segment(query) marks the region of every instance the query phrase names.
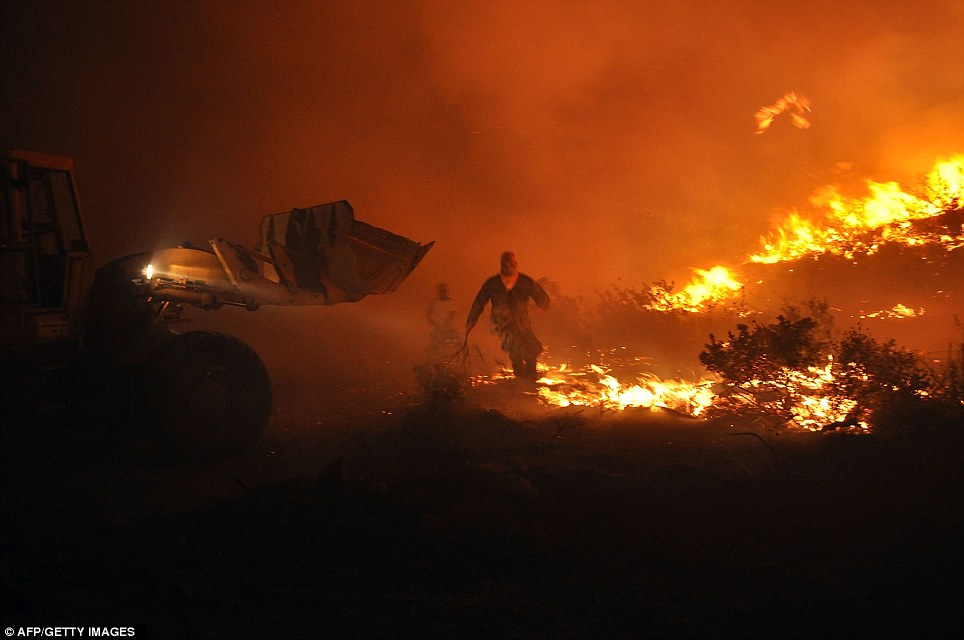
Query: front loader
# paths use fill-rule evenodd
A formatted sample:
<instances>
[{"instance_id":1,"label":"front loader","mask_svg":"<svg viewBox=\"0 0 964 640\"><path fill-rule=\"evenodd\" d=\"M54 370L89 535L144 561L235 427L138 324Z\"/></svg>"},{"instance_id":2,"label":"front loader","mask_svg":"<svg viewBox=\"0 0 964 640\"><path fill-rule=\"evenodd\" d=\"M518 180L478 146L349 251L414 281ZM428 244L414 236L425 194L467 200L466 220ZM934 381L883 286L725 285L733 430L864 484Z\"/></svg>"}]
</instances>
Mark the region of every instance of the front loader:
<instances>
[{"instance_id":1,"label":"front loader","mask_svg":"<svg viewBox=\"0 0 964 640\"><path fill-rule=\"evenodd\" d=\"M206 310L235 305L253 311L265 305L331 305L394 292L432 247L356 220L347 200L267 216L261 221L259 241L250 249L217 236L204 248L187 245L134 254L111 261L92 274L92 257L73 179L71 158L14 150L7 155L0 175L2 204L0 303L5 409L25 409L24 405L47 403L75 409L81 404L90 416L109 415L124 428L127 441L144 452L168 458L203 459L237 452L260 437L271 411L271 384L266 368L257 354L237 338L218 332L180 330L185 304Z\"/></svg>"}]
</instances>

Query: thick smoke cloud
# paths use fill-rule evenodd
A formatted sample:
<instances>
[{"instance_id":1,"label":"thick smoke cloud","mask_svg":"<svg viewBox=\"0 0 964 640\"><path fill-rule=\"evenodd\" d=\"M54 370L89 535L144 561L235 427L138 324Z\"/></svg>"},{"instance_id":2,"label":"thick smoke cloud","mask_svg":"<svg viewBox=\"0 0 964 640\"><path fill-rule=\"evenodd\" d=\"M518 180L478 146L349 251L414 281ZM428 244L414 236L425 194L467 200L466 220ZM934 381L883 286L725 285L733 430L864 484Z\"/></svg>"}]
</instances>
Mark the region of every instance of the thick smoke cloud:
<instances>
[{"instance_id":1,"label":"thick smoke cloud","mask_svg":"<svg viewBox=\"0 0 964 640\"><path fill-rule=\"evenodd\" d=\"M775 2L734 1L586 2L489 1L437 2L40 2L3 2L1 144L74 156L98 261L187 239L199 242L218 234L251 245L261 215L347 197L361 219L436 246L410 280L393 296L336 310L320 309L246 316L241 326L265 342L282 325L326 345L335 325L412 349L425 337L421 312L437 281L447 280L464 311L482 278L495 271L500 251L514 248L526 272L556 281L564 292L590 294L611 285L687 279L690 268L743 261L782 207L800 205L816 186L847 179L910 180L928 169L936 158L964 148L964 76L952 61L964 59L964 6L954 0ZM801 131L779 121L764 135L754 135L754 111L792 89L810 98L813 127Z\"/></svg>"}]
</instances>

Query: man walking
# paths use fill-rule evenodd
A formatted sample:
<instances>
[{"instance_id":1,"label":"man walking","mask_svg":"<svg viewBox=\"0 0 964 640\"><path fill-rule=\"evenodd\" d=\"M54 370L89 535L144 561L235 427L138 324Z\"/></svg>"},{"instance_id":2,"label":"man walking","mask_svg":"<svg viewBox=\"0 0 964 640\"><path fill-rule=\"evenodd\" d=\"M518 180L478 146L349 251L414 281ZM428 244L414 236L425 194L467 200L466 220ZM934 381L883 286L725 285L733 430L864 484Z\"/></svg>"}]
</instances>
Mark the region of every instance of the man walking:
<instances>
[{"instance_id":1,"label":"man walking","mask_svg":"<svg viewBox=\"0 0 964 640\"><path fill-rule=\"evenodd\" d=\"M528 304L530 297L540 309L548 309L550 302L548 294L532 277L519 272L518 263L514 252L506 251L500 257L500 272L485 281L473 302L466 323L466 338L477 322L486 304L491 303L491 329L500 337L502 351L507 352L511 361L515 377L519 379L535 380L537 376L537 359L544 347L534 334L528 312Z\"/></svg>"}]
</instances>

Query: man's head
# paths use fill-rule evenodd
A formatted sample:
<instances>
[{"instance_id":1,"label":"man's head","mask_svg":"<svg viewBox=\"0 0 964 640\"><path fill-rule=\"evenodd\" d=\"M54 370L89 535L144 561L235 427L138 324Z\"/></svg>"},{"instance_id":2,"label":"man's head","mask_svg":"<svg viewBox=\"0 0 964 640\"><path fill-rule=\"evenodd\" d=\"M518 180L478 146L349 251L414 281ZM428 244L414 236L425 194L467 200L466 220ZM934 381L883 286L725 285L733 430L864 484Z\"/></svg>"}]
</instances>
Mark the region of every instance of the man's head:
<instances>
[{"instance_id":1,"label":"man's head","mask_svg":"<svg viewBox=\"0 0 964 640\"><path fill-rule=\"evenodd\" d=\"M504 251L500 258L500 271L503 276L515 276L518 272L518 262L515 255L512 251Z\"/></svg>"}]
</instances>

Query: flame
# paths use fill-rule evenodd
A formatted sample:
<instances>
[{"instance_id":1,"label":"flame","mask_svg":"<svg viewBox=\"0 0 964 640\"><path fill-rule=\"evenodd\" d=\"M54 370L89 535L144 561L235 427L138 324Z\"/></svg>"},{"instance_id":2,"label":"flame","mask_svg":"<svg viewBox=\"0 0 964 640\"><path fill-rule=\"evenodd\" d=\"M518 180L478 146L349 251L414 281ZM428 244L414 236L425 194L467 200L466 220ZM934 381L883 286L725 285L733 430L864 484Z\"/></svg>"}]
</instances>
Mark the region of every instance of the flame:
<instances>
[{"instance_id":1,"label":"flame","mask_svg":"<svg viewBox=\"0 0 964 640\"><path fill-rule=\"evenodd\" d=\"M872 318L891 319L910 318L922 316L926 311L922 308L915 310L900 303L888 310L883 310L865 314L861 314L859 318Z\"/></svg>"},{"instance_id":2,"label":"flame","mask_svg":"<svg viewBox=\"0 0 964 640\"><path fill-rule=\"evenodd\" d=\"M950 210L964 206L964 154L956 154L949 159L938 162L934 168L925 178L925 191L935 204L943 209Z\"/></svg>"},{"instance_id":3,"label":"flame","mask_svg":"<svg viewBox=\"0 0 964 640\"><path fill-rule=\"evenodd\" d=\"M784 369L784 382L778 383L790 396L793 402L790 408L793 424L805 430L818 431L831 424L844 422L857 406L857 401L833 392L833 384L838 371L834 364L832 356L828 356L828 364L823 367L808 367L805 371ZM855 425L863 431L870 430L866 420L861 420Z\"/></svg>"},{"instance_id":4,"label":"flame","mask_svg":"<svg viewBox=\"0 0 964 640\"><path fill-rule=\"evenodd\" d=\"M687 286L675 293L671 292L668 287L661 285L654 285L648 290L652 301L644 307L656 311L680 310L690 312L700 312L721 301L733 298L744 286L728 268L718 265L708 270L694 269L695 275Z\"/></svg>"},{"instance_id":5,"label":"flame","mask_svg":"<svg viewBox=\"0 0 964 640\"><path fill-rule=\"evenodd\" d=\"M670 409L683 414L697 417L712 404L714 394L712 390L713 381L705 380L690 382L680 379L662 380L652 375L641 375L632 383L621 383L607 368L592 363L581 372L568 371L565 365L554 370L550 368L539 381L538 396L545 404L559 407L580 406L594 407L612 410L623 410L631 407L646 408L651 410Z\"/></svg>"},{"instance_id":6,"label":"flame","mask_svg":"<svg viewBox=\"0 0 964 640\"><path fill-rule=\"evenodd\" d=\"M881 183L867 181L869 195L862 199L843 196L833 185L816 190L809 201L821 215L805 216L797 211L790 211L772 235L761 237L762 251L749 256L747 263L771 264L795 261L827 254L853 259L857 254L874 255L884 245L897 243L909 246L939 245L949 252L964 246L964 227L955 230L939 225L924 227L913 223L931 219L964 206L964 154L956 154L945 160L939 160L924 178L921 193L915 194L904 191L896 182ZM648 290L649 302L642 307L655 311L703 312L722 302L735 299L745 288L740 275L730 268L718 265L706 270L696 268L689 284L674 293L666 283L653 284Z\"/></svg>"},{"instance_id":7,"label":"flame","mask_svg":"<svg viewBox=\"0 0 964 640\"><path fill-rule=\"evenodd\" d=\"M852 415L858 402L835 392L835 380L838 375L858 375L839 367L830 355L825 366L782 370L775 381L752 380L722 395L716 393L718 382L708 379L689 381L678 379L664 380L650 374L637 375L632 383L618 380L606 366L590 364L581 371L573 371L565 365L555 368L546 366L539 381L538 398L547 406L568 407L590 407L616 411L632 408L645 408L655 411L666 409L696 418L705 416L709 409L752 405L775 412L789 413L791 427L817 432L833 424L842 424ZM865 418L852 423L861 431L870 431Z\"/></svg>"},{"instance_id":8,"label":"flame","mask_svg":"<svg viewBox=\"0 0 964 640\"><path fill-rule=\"evenodd\" d=\"M915 227L914 222L936 217L961 206L964 201L964 154L957 154L946 160L939 160L925 178L922 192L918 194L907 193L895 182L881 183L867 181L869 194L864 200L842 196L833 185L819 190L809 199L812 205L823 212L823 220L812 219L792 210L771 236L762 238L763 251L750 256L751 262L771 264L827 254L838 255L851 259L857 254L874 255L884 243L899 243L909 246L940 245L949 251L964 246L964 230L945 232Z\"/></svg>"},{"instance_id":9,"label":"flame","mask_svg":"<svg viewBox=\"0 0 964 640\"><path fill-rule=\"evenodd\" d=\"M775 118L785 112L789 112L793 125L804 130L812 125L805 115L811 111L809 100L805 97L794 92L789 92L771 105L763 106L755 115L757 126L756 134L764 133L772 124Z\"/></svg>"}]
</instances>

